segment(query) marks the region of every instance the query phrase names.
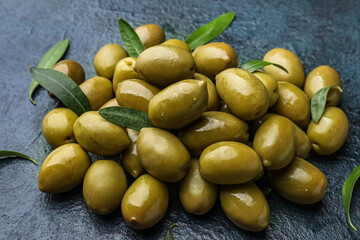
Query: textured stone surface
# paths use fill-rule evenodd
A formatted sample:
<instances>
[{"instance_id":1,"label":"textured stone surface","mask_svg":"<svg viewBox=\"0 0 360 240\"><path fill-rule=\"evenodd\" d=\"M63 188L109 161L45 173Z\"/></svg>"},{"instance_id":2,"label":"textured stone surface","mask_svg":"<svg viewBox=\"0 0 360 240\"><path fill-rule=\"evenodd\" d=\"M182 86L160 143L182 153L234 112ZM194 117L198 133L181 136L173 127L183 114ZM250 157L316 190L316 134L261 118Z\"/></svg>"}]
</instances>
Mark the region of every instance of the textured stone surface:
<instances>
[{"instance_id":1,"label":"textured stone surface","mask_svg":"<svg viewBox=\"0 0 360 240\"><path fill-rule=\"evenodd\" d=\"M117 22L118 17L124 18L134 26L152 22L161 25L165 30L167 37L184 39L192 31L223 13L230 11L236 11L236 18L229 29L216 40L225 41L235 48L239 55L240 63L261 58L270 48L283 47L295 52L303 61L306 73L321 64L327 64L338 70L342 77L344 93L340 105L350 120L349 136L343 148L334 155L323 157L311 154L308 159L325 173L329 181L327 192L322 202L311 206L303 206L290 203L273 192L267 196L272 212L271 224L264 232L250 233L239 229L226 218L218 202L212 211L204 216L192 216L182 209L177 194L177 184L170 185L171 202L164 219L152 229L144 231L133 230L126 225L119 210L109 216L101 217L94 214L86 206L82 198L81 187L62 195L50 195L42 193L37 189L37 178L39 167L28 161L14 158L0 160L0 239L89 239L161 239L169 225L175 222L181 225L173 230L176 239L358 239L360 235L348 226L342 205L341 190L344 181L354 167L360 164L360 129L358 121L360 116L360 70L360 2L331 0L307 1L268 0L260 1L208 1L204 0L152 1L140 1L108 0L84 1L11 0L0 2L0 50L0 149L20 151L33 157L41 164L51 149L41 134L41 122L46 113L58 105L56 101L49 98L44 88L35 92L36 107L29 102L27 95L31 77L28 69L29 65L37 65L44 53L59 40L70 38L70 47L65 58L76 60L83 65L88 79L95 75L92 59L101 46L114 42L121 43ZM356 185L354 192L351 215L354 224L360 228L360 184Z\"/></svg>"}]
</instances>

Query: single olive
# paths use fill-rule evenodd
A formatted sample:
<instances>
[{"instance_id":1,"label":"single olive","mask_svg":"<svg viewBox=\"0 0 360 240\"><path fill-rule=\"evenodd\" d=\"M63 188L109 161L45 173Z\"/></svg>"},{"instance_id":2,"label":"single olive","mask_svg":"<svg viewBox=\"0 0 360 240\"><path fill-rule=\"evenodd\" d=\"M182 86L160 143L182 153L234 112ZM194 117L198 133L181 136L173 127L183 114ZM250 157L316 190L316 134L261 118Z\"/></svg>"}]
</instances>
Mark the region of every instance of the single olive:
<instances>
[{"instance_id":1,"label":"single olive","mask_svg":"<svg viewBox=\"0 0 360 240\"><path fill-rule=\"evenodd\" d=\"M247 123L243 121L229 113L214 111L210 111L202 114L199 118L189 125L182 130L180 134L180 139L191 153L196 156L199 156L204 149L210 145L217 142L222 141L237 141L244 142L248 140L249 136L248 131L248 127Z\"/></svg>"},{"instance_id":2,"label":"single olive","mask_svg":"<svg viewBox=\"0 0 360 240\"><path fill-rule=\"evenodd\" d=\"M251 122L251 135L254 136L257 131L262 124L268 119L273 116L278 116L278 114L270 113L266 113L266 114L258 118Z\"/></svg>"},{"instance_id":3,"label":"single olive","mask_svg":"<svg viewBox=\"0 0 360 240\"><path fill-rule=\"evenodd\" d=\"M219 98L214 82L204 75L199 73L195 73L193 79L202 80L206 82L207 83L208 97L208 103L205 111L216 111L219 107Z\"/></svg>"},{"instance_id":4,"label":"single olive","mask_svg":"<svg viewBox=\"0 0 360 240\"><path fill-rule=\"evenodd\" d=\"M308 75L305 81L304 90L308 97L309 97L310 101L317 91L325 87L335 85L342 87L340 76L338 72L334 69L326 65L322 65L312 70ZM339 90L335 88L331 88L328 93L327 98L326 106L328 107L332 106L336 106L340 100L341 94Z\"/></svg>"},{"instance_id":5,"label":"single olive","mask_svg":"<svg viewBox=\"0 0 360 240\"><path fill-rule=\"evenodd\" d=\"M175 83L164 89L152 98L148 106L149 117L154 126L167 129L176 129L184 127L198 118L206 109L208 101L208 96L207 85L205 81L203 81L188 79Z\"/></svg>"},{"instance_id":6,"label":"single olive","mask_svg":"<svg viewBox=\"0 0 360 240\"><path fill-rule=\"evenodd\" d=\"M123 106L137 109L148 113L148 107L150 100L161 90L156 87L148 83L143 80L137 79L129 79L123 81L119 83L116 91L116 98L119 105Z\"/></svg>"},{"instance_id":7,"label":"single olive","mask_svg":"<svg viewBox=\"0 0 360 240\"><path fill-rule=\"evenodd\" d=\"M295 155L302 158L306 159L311 149L311 143L310 139L306 133L295 124L294 123L295 129L295 143L296 141L295 150Z\"/></svg>"},{"instance_id":8,"label":"single olive","mask_svg":"<svg viewBox=\"0 0 360 240\"><path fill-rule=\"evenodd\" d=\"M180 200L182 205L187 212L198 215L202 215L206 213L211 210L215 203L217 198L218 190L218 186L207 181L201 176L199 169L199 159L192 159L189 169L186 175L180 184L179 193Z\"/></svg>"},{"instance_id":9,"label":"single olive","mask_svg":"<svg viewBox=\"0 0 360 240\"><path fill-rule=\"evenodd\" d=\"M254 182L249 182L237 185L220 186L220 202L223 210L227 217L238 227L248 231L253 231L255 232L264 230L269 224L270 220L270 209L267 201L264 195Z\"/></svg>"},{"instance_id":10,"label":"single olive","mask_svg":"<svg viewBox=\"0 0 360 240\"><path fill-rule=\"evenodd\" d=\"M232 68L224 71L220 73L216 76L216 88L220 97L228 106L233 114L242 119L250 121L255 119L263 115L267 111L269 104L269 99L266 88L262 82L256 77L252 74L245 70L238 68Z\"/></svg>"},{"instance_id":11,"label":"single olive","mask_svg":"<svg viewBox=\"0 0 360 240\"><path fill-rule=\"evenodd\" d=\"M231 68L237 67L239 61L238 56L235 50L229 45L223 42L213 42L198 47L194 50L193 55L196 65L196 71L207 76L212 79L214 79L216 75L226 69Z\"/></svg>"},{"instance_id":12,"label":"single olive","mask_svg":"<svg viewBox=\"0 0 360 240\"><path fill-rule=\"evenodd\" d=\"M325 175L316 167L302 158L295 157L288 166L282 169L267 172L268 179L273 189L286 199L292 202L300 204L312 204L321 201L325 193L327 186L327 179Z\"/></svg>"},{"instance_id":13,"label":"single olive","mask_svg":"<svg viewBox=\"0 0 360 240\"><path fill-rule=\"evenodd\" d=\"M276 115L269 118L258 128L254 137L253 146L254 150L258 153L262 161L264 168L268 170L273 170L282 168L289 164L293 158L295 153L296 140L295 135L295 128L294 124L288 119L284 117Z\"/></svg>"},{"instance_id":14,"label":"single olive","mask_svg":"<svg viewBox=\"0 0 360 240\"><path fill-rule=\"evenodd\" d=\"M147 48L160 44L165 41L165 34L162 28L159 26L155 24L146 24L138 27L135 30L139 37L142 43L144 44L145 48Z\"/></svg>"},{"instance_id":15,"label":"single olive","mask_svg":"<svg viewBox=\"0 0 360 240\"><path fill-rule=\"evenodd\" d=\"M200 157L200 171L203 177L210 182L216 184L240 184L249 181L255 177L261 172L263 167L260 159L257 153L251 148L243 143L228 141L221 141L213 144L207 147L202 153Z\"/></svg>"},{"instance_id":16,"label":"single olive","mask_svg":"<svg viewBox=\"0 0 360 240\"><path fill-rule=\"evenodd\" d=\"M170 45L178 47L183 49L189 52L190 53L192 53L191 49L187 43L181 40L177 39L170 39L162 43L162 45Z\"/></svg>"},{"instance_id":17,"label":"single olive","mask_svg":"<svg viewBox=\"0 0 360 240\"><path fill-rule=\"evenodd\" d=\"M180 48L174 46L166 45L159 45L147 49L142 52L137 58L135 66L135 70L143 79L152 84L160 86L167 86L176 82L184 79L188 79L193 77L195 72L195 61L190 53Z\"/></svg>"},{"instance_id":18,"label":"single olive","mask_svg":"<svg viewBox=\"0 0 360 240\"><path fill-rule=\"evenodd\" d=\"M63 73L69 77L75 82L79 85L85 80L85 73L82 66L77 62L72 60L62 60L52 67L52 69Z\"/></svg>"},{"instance_id":19,"label":"single olive","mask_svg":"<svg viewBox=\"0 0 360 240\"><path fill-rule=\"evenodd\" d=\"M120 106L118 103L116 98L113 98L111 99L105 103L105 104L101 106L99 110L104 108L116 106Z\"/></svg>"},{"instance_id":20,"label":"single olive","mask_svg":"<svg viewBox=\"0 0 360 240\"><path fill-rule=\"evenodd\" d=\"M99 113L95 111L88 111L79 117L74 124L74 131L75 137L78 142L82 147L91 152L97 154L107 156L111 156L117 154L121 152L128 147L129 143L129 139L127 133L125 129L114 124L108 121L101 117Z\"/></svg>"},{"instance_id":21,"label":"single olive","mask_svg":"<svg viewBox=\"0 0 360 240\"><path fill-rule=\"evenodd\" d=\"M276 79L271 75L267 73L263 72L254 72L253 75L254 75L258 78L259 78L266 88L268 93L269 101L269 107L273 106L275 104L279 97L279 92L278 83Z\"/></svg>"},{"instance_id":22,"label":"single olive","mask_svg":"<svg viewBox=\"0 0 360 240\"><path fill-rule=\"evenodd\" d=\"M121 205L121 201L123 197L127 188L127 180L124 172L121 166L116 162L112 160L98 160L92 164L86 173L83 184L83 193L84 199L87 205L91 210L100 215L106 215L111 213Z\"/></svg>"},{"instance_id":23,"label":"single olive","mask_svg":"<svg viewBox=\"0 0 360 240\"><path fill-rule=\"evenodd\" d=\"M335 107L327 107L324 112L323 115L318 123L311 121L309 125L307 130L307 134L311 140L312 148L315 152L321 155L328 155L333 153L340 149L345 142L348 134L349 128L349 123L347 117L343 111L339 108Z\"/></svg>"},{"instance_id":24,"label":"single olive","mask_svg":"<svg viewBox=\"0 0 360 240\"><path fill-rule=\"evenodd\" d=\"M124 168L132 177L136 178L143 174L145 171L141 164L140 158L138 153L137 150L136 143L139 135L139 131L127 128L127 132L129 136L130 143L128 148L123 152L122 157L122 164Z\"/></svg>"},{"instance_id":25,"label":"single olive","mask_svg":"<svg viewBox=\"0 0 360 240\"><path fill-rule=\"evenodd\" d=\"M223 101L221 100L219 101L220 105L218 111L219 111L232 114L231 110L230 109L226 103Z\"/></svg>"},{"instance_id":26,"label":"single olive","mask_svg":"<svg viewBox=\"0 0 360 240\"><path fill-rule=\"evenodd\" d=\"M75 143L68 143L57 148L50 153L45 160L42 165L39 173L38 180L39 190L43 192L50 193L62 193L70 190L81 184L88 168L90 167L91 163L90 159L87 153L79 144Z\"/></svg>"},{"instance_id":27,"label":"single olive","mask_svg":"<svg viewBox=\"0 0 360 240\"><path fill-rule=\"evenodd\" d=\"M128 189L123 197L121 204L121 208L122 214L125 220L132 228L137 229L145 229L149 228L153 226L161 220L165 214L168 206L169 196L168 190L166 184L160 181L148 174L144 174L137 178L133 183Z\"/></svg>"},{"instance_id":28,"label":"single olive","mask_svg":"<svg viewBox=\"0 0 360 240\"><path fill-rule=\"evenodd\" d=\"M264 67L265 72L271 75L278 81L284 81L289 82L294 84L300 88L303 86L305 79L305 75L303 66L299 58L292 52L288 50L281 48L276 48L267 52L262 60L270 62L276 63L284 67L288 72L288 73L281 69L275 66L271 65Z\"/></svg>"},{"instance_id":29,"label":"single olive","mask_svg":"<svg viewBox=\"0 0 360 240\"><path fill-rule=\"evenodd\" d=\"M97 110L108 101L114 97L111 82L107 78L97 76L87 80L81 84L79 86L84 93L87 97L93 110L95 111Z\"/></svg>"},{"instance_id":30,"label":"single olive","mask_svg":"<svg viewBox=\"0 0 360 240\"><path fill-rule=\"evenodd\" d=\"M141 164L146 171L153 176L165 182L176 182L180 180L184 177L189 166L191 157L188 151L181 141L176 136L165 130L157 128L142 128L138 139L136 145Z\"/></svg>"},{"instance_id":31,"label":"single olive","mask_svg":"<svg viewBox=\"0 0 360 240\"><path fill-rule=\"evenodd\" d=\"M116 65L113 78L112 80L113 88L114 93L116 93L117 85L121 82L128 79L141 79L140 75L134 70L136 59L137 58L131 57L127 57L122 59L116 64Z\"/></svg>"},{"instance_id":32,"label":"single olive","mask_svg":"<svg viewBox=\"0 0 360 240\"><path fill-rule=\"evenodd\" d=\"M42 132L47 142L54 148L56 148L67 143L75 143L76 141L73 130L73 126L78 117L78 115L69 109L65 108L57 108L50 111L44 118L42 122Z\"/></svg>"},{"instance_id":33,"label":"single olive","mask_svg":"<svg viewBox=\"0 0 360 240\"><path fill-rule=\"evenodd\" d=\"M128 55L125 49L121 46L117 44L108 44L104 46L96 53L96 54L94 58L94 64L95 70L98 76L104 77L108 79L112 79L114 72L116 64L122 59L126 57L128 57Z\"/></svg>"}]
</instances>

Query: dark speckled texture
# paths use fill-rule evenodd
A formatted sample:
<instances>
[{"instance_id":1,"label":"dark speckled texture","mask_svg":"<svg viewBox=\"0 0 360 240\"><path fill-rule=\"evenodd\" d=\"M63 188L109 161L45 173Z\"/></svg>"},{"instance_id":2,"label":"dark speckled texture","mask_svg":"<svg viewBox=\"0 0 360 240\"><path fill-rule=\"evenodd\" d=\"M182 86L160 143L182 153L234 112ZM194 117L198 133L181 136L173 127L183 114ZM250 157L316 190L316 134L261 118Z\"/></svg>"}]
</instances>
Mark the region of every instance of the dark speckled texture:
<instances>
[{"instance_id":1,"label":"dark speckled texture","mask_svg":"<svg viewBox=\"0 0 360 240\"><path fill-rule=\"evenodd\" d=\"M31 79L28 69L29 65L37 65L43 55L53 44L65 38L70 38L70 47L65 57L80 62L86 71L87 78L94 76L93 57L101 46L114 42L121 43L117 22L119 16L136 26L147 23L157 23L163 27L168 38L184 38L195 29L225 12L236 11L236 19L228 30L217 39L228 43L236 49L240 58L240 63L261 58L270 48L283 47L295 52L303 61L306 73L320 64L327 64L338 70L342 77L344 93L340 105L350 119L350 133L344 147L334 155L323 157L311 154L308 159L321 169L328 178L328 188L324 200L312 206L303 206L289 203L274 192L267 196L272 212L271 225L262 233L250 233L239 229L226 218L218 203L212 211L204 216L192 216L183 210L177 197L176 184L170 186L171 201L164 219L152 229L144 231L135 231L126 225L119 210L109 216L99 217L87 208L82 198L81 187L62 195L47 195L37 190L37 178L39 167L28 161L14 158L0 160L0 239L162 239L169 224L176 222L181 226L174 228L175 239L360 239L360 234L352 230L347 224L342 204L341 192L342 184L353 168L360 164L359 152L360 148L359 106L360 100L360 2L331 0L311 1L266 0L260 1L208 1L204 0L152 1L121 1L110 0L84 1L13 0L0 2L0 123L0 148L24 152L35 158L41 164L51 150L41 134L41 122L46 113L58 105L56 101L49 98L44 88L35 92L36 107L32 105L26 96ZM351 214L354 224L360 228L360 183L355 188Z\"/></svg>"}]
</instances>

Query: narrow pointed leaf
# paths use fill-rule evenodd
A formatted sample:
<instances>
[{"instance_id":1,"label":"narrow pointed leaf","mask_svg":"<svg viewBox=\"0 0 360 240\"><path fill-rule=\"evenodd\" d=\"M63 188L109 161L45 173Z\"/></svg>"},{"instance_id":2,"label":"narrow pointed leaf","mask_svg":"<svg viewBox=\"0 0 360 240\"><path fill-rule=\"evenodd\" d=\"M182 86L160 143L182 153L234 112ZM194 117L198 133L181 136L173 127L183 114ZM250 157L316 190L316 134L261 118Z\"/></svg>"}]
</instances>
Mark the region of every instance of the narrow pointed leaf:
<instances>
[{"instance_id":1,"label":"narrow pointed leaf","mask_svg":"<svg viewBox=\"0 0 360 240\"><path fill-rule=\"evenodd\" d=\"M172 232L172 228L176 226L177 226L179 225L175 223L171 225L168 229L165 235L164 240L175 240L175 239Z\"/></svg>"},{"instance_id":2,"label":"narrow pointed leaf","mask_svg":"<svg viewBox=\"0 0 360 240\"><path fill-rule=\"evenodd\" d=\"M252 73L257 70L264 67L269 65L273 65L281 69L287 73L288 73L287 69L280 65L275 63L259 60L252 60L254 61L250 61L244 64L239 68L241 68L251 73Z\"/></svg>"},{"instance_id":3,"label":"narrow pointed leaf","mask_svg":"<svg viewBox=\"0 0 360 240\"><path fill-rule=\"evenodd\" d=\"M121 18L119 18L119 28L123 42L128 53L130 57L134 57L137 58L140 53L145 50L145 48L139 37L135 31L131 26L131 25Z\"/></svg>"},{"instance_id":4,"label":"narrow pointed leaf","mask_svg":"<svg viewBox=\"0 0 360 240\"><path fill-rule=\"evenodd\" d=\"M348 221L350 226L356 231L358 231L352 223L350 217L350 206L353 190L354 186L356 182L360 176L360 166L355 167L352 172L345 181L343 185L342 191L343 203L346 215Z\"/></svg>"},{"instance_id":5,"label":"narrow pointed leaf","mask_svg":"<svg viewBox=\"0 0 360 240\"><path fill-rule=\"evenodd\" d=\"M33 162L34 164L38 165L38 163L32 158L26 155L15 151L1 150L0 151L0 158L15 157L17 157L29 160Z\"/></svg>"}]
</instances>

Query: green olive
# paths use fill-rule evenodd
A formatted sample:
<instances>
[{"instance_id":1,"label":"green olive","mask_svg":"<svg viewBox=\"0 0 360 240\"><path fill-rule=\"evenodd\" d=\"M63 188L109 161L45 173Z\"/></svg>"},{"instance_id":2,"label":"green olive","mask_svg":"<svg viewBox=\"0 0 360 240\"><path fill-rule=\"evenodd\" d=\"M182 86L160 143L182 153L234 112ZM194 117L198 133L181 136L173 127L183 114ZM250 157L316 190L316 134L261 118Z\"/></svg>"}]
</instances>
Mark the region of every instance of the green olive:
<instances>
[{"instance_id":1,"label":"green olive","mask_svg":"<svg viewBox=\"0 0 360 240\"><path fill-rule=\"evenodd\" d=\"M269 107L273 106L275 104L279 97L279 92L278 83L276 79L271 75L267 73L261 72L254 72L253 75L254 75L258 78L259 78L266 88L268 93L269 101Z\"/></svg>"},{"instance_id":2,"label":"green olive","mask_svg":"<svg viewBox=\"0 0 360 240\"><path fill-rule=\"evenodd\" d=\"M165 182L175 182L180 180L184 177L189 166L191 157L187 149L177 137L167 131L157 128L142 128L138 139L136 143L137 151L140 158L141 164L146 171L153 176Z\"/></svg>"},{"instance_id":3,"label":"green olive","mask_svg":"<svg viewBox=\"0 0 360 240\"><path fill-rule=\"evenodd\" d=\"M131 57L128 57L121 59L116 65L112 82L113 86L114 93L116 93L117 85L121 82L128 79L141 79L140 75L134 70L136 59L137 58Z\"/></svg>"},{"instance_id":4,"label":"green olive","mask_svg":"<svg viewBox=\"0 0 360 240\"><path fill-rule=\"evenodd\" d=\"M116 98L113 98L111 99L105 103L105 104L101 106L99 110L104 108L116 106L120 106L118 103Z\"/></svg>"},{"instance_id":5,"label":"green olive","mask_svg":"<svg viewBox=\"0 0 360 240\"><path fill-rule=\"evenodd\" d=\"M165 34L162 28L159 26L155 24L145 24L147 25L142 25L136 28L135 30L141 41L144 45L146 49L147 48L160 44L165 41Z\"/></svg>"},{"instance_id":6,"label":"green olive","mask_svg":"<svg viewBox=\"0 0 360 240\"><path fill-rule=\"evenodd\" d=\"M162 45L170 45L178 47L183 49L189 52L190 53L192 53L191 49L187 43L178 39L170 39L162 43Z\"/></svg>"},{"instance_id":7,"label":"green olive","mask_svg":"<svg viewBox=\"0 0 360 240\"><path fill-rule=\"evenodd\" d=\"M198 215L202 215L206 213L211 210L215 203L217 198L218 190L218 186L207 181L201 176L199 169L199 159L192 159L189 169L186 175L180 184L179 193L180 200L182 205L187 212Z\"/></svg>"},{"instance_id":8,"label":"green olive","mask_svg":"<svg viewBox=\"0 0 360 240\"><path fill-rule=\"evenodd\" d=\"M190 80L184 80L171 85L160 92L152 98L148 106L149 117L154 126L167 129L177 129L185 126L197 119L206 109L208 101L208 96L207 85L205 81L194 80L188 79Z\"/></svg>"},{"instance_id":9,"label":"green olive","mask_svg":"<svg viewBox=\"0 0 360 240\"><path fill-rule=\"evenodd\" d=\"M75 143L76 141L73 130L73 126L78 117L78 115L69 109L65 108L57 108L50 111L44 118L42 122L42 132L47 142L54 148L56 148L67 143Z\"/></svg>"},{"instance_id":10,"label":"green olive","mask_svg":"<svg viewBox=\"0 0 360 240\"><path fill-rule=\"evenodd\" d=\"M195 72L195 62L191 54L185 50L174 46L166 45L159 45L147 49L142 52L138 57L136 61L135 67L135 71L144 79L151 84L161 86L167 86L174 83L184 79L188 79L193 77Z\"/></svg>"},{"instance_id":11,"label":"green olive","mask_svg":"<svg viewBox=\"0 0 360 240\"><path fill-rule=\"evenodd\" d=\"M84 93L87 97L93 110L95 111L97 110L108 101L114 97L111 83L112 82L107 79L102 77L97 76L95 77L87 80L81 84L79 86Z\"/></svg>"},{"instance_id":12,"label":"green olive","mask_svg":"<svg viewBox=\"0 0 360 240\"><path fill-rule=\"evenodd\" d=\"M39 190L43 192L50 193L62 193L70 190L81 184L88 168L90 167L91 163L90 159L87 153L79 144L73 143L68 143L57 148L49 154L41 166L38 178Z\"/></svg>"},{"instance_id":13,"label":"green olive","mask_svg":"<svg viewBox=\"0 0 360 240\"><path fill-rule=\"evenodd\" d=\"M327 179L325 175L316 167L302 158L295 157L290 164L286 167L282 169L273 171L267 171L268 179L272 187L277 192L286 199L292 202L300 204L312 204L321 201L324 195L325 191L327 187Z\"/></svg>"},{"instance_id":14,"label":"green olive","mask_svg":"<svg viewBox=\"0 0 360 240\"><path fill-rule=\"evenodd\" d=\"M275 48L266 53L263 59L265 61L276 63L284 67L288 72L288 73L279 68L275 66L271 65L264 67L265 72L273 76L278 81L284 81L292 83L301 88L303 86L305 79L305 75L303 66L299 58L292 52L288 50L281 48Z\"/></svg>"},{"instance_id":15,"label":"green olive","mask_svg":"<svg viewBox=\"0 0 360 240\"><path fill-rule=\"evenodd\" d=\"M84 71L82 67L78 62L71 60L62 60L52 67L52 69L63 73L69 77L75 82L79 85L80 85L83 81L84 83L85 75Z\"/></svg>"},{"instance_id":16,"label":"green olive","mask_svg":"<svg viewBox=\"0 0 360 240\"><path fill-rule=\"evenodd\" d=\"M128 147L129 143L129 139L127 133L125 129L114 124L108 121L101 117L99 113L95 111L90 111L83 114L78 118L74 124L74 131L75 137L78 142L82 147L91 152L97 154L107 156L111 156L117 154L121 152Z\"/></svg>"},{"instance_id":17,"label":"green olive","mask_svg":"<svg viewBox=\"0 0 360 240\"><path fill-rule=\"evenodd\" d=\"M312 98L317 91L325 87L335 85L342 86L340 76L338 72L334 69L326 65L322 65L312 70L308 75L305 81L304 90L311 102ZM336 106L340 100L341 94L339 90L334 88L331 88L328 93L327 98L326 106L328 107L332 106Z\"/></svg>"},{"instance_id":18,"label":"green olive","mask_svg":"<svg viewBox=\"0 0 360 240\"><path fill-rule=\"evenodd\" d=\"M122 164L124 168L132 177L136 178L138 177L145 172L145 171L141 164L139 155L137 151L136 143L139 135L139 131L127 128L127 132L129 136L130 143L129 146L124 152L122 156Z\"/></svg>"},{"instance_id":19,"label":"green olive","mask_svg":"<svg viewBox=\"0 0 360 240\"><path fill-rule=\"evenodd\" d=\"M97 53L94 58L94 64L95 70L98 76L104 77L108 79L112 79L114 72L116 64L122 59L126 57L128 57L128 55L125 49L121 46L117 44L108 44L104 46L97 52Z\"/></svg>"},{"instance_id":20,"label":"green olive","mask_svg":"<svg viewBox=\"0 0 360 240\"><path fill-rule=\"evenodd\" d=\"M243 143L228 141L224 141L215 143L207 147L202 153L200 157L200 171L203 177L210 182L216 184L240 184L249 181L258 175L262 170L262 166L261 161L257 153L251 148Z\"/></svg>"},{"instance_id":21,"label":"green olive","mask_svg":"<svg viewBox=\"0 0 360 240\"><path fill-rule=\"evenodd\" d=\"M296 140L295 135L295 128L294 124L288 119L284 117L276 115L269 118L258 128L254 137L253 146L254 150L258 153L262 161L264 168L268 170L273 170L282 168L289 164L293 158L295 153Z\"/></svg>"},{"instance_id":22,"label":"green olive","mask_svg":"<svg viewBox=\"0 0 360 240\"><path fill-rule=\"evenodd\" d=\"M248 231L261 231L265 229L269 224L270 220L270 209L267 200L261 191L254 182L248 182L238 185L221 186L220 191L220 202L223 210L227 217L238 227Z\"/></svg>"},{"instance_id":23,"label":"green olive","mask_svg":"<svg viewBox=\"0 0 360 240\"><path fill-rule=\"evenodd\" d=\"M84 199L87 205L91 210L100 215L106 215L111 213L121 205L121 201L125 192L127 188L127 182L125 174L121 166L117 162L110 160L98 160L92 164L86 173L83 184L83 193Z\"/></svg>"},{"instance_id":24,"label":"green olive","mask_svg":"<svg viewBox=\"0 0 360 240\"><path fill-rule=\"evenodd\" d=\"M222 141L237 141L244 142L248 140L249 136L248 131L248 127L247 123L243 121L229 113L213 111L209 111L202 114L199 118L182 130L180 138L190 152L194 155L199 156L204 149L210 145L217 142Z\"/></svg>"},{"instance_id":25,"label":"green olive","mask_svg":"<svg viewBox=\"0 0 360 240\"><path fill-rule=\"evenodd\" d=\"M148 83L143 80L137 79L129 79L123 81L119 83L116 91L116 98L119 105L123 106L137 109L148 113L148 107L150 100L161 90L156 87Z\"/></svg>"},{"instance_id":26,"label":"green olive","mask_svg":"<svg viewBox=\"0 0 360 240\"><path fill-rule=\"evenodd\" d=\"M219 108L218 112L219 111L232 114L231 110L230 109L226 103L224 101L220 100L219 102L220 104Z\"/></svg>"},{"instance_id":27,"label":"green olive","mask_svg":"<svg viewBox=\"0 0 360 240\"><path fill-rule=\"evenodd\" d=\"M233 114L240 118L244 120L253 120L263 115L267 111L269 104L269 99L266 88L262 82L256 77L252 74L245 70L238 68L232 68L224 71L220 73L216 76L216 88L220 97L228 106Z\"/></svg>"},{"instance_id":28,"label":"green olive","mask_svg":"<svg viewBox=\"0 0 360 240\"><path fill-rule=\"evenodd\" d=\"M238 63L238 56L233 48L229 45L223 42L213 42L198 47L194 50L193 55L196 65L196 71L212 79L214 79L216 75L226 69L231 68L237 67Z\"/></svg>"},{"instance_id":29,"label":"green olive","mask_svg":"<svg viewBox=\"0 0 360 240\"><path fill-rule=\"evenodd\" d=\"M333 153L340 149L343 144L344 144L348 134L349 128L349 123L347 118L344 112L340 108L334 107L327 107L324 112L323 115L318 123L311 121L309 125L307 130L307 134L311 140L312 148L316 153L323 155L328 155Z\"/></svg>"},{"instance_id":30,"label":"green olive","mask_svg":"<svg viewBox=\"0 0 360 240\"><path fill-rule=\"evenodd\" d=\"M137 178L125 193L125 194L122 200L121 207L122 214L125 220L132 228L137 229L145 229L149 228L153 226L161 220L165 214L168 206L169 196L168 190L166 184L149 175L150 174L144 174Z\"/></svg>"},{"instance_id":31,"label":"green olive","mask_svg":"<svg viewBox=\"0 0 360 240\"><path fill-rule=\"evenodd\" d=\"M311 150L311 143L310 139L306 133L295 124L294 123L295 129L295 136L296 140L295 151L295 155L302 158L306 159L310 150Z\"/></svg>"},{"instance_id":32,"label":"green olive","mask_svg":"<svg viewBox=\"0 0 360 240\"><path fill-rule=\"evenodd\" d=\"M219 98L218 94L216 90L215 84L207 77L206 76L199 73L195 73L193 78L198 80L202 80L206 82L207 83L208 97L208 103L205 111L216 111L219 107Z\"/></svg>"}]
</instances>

